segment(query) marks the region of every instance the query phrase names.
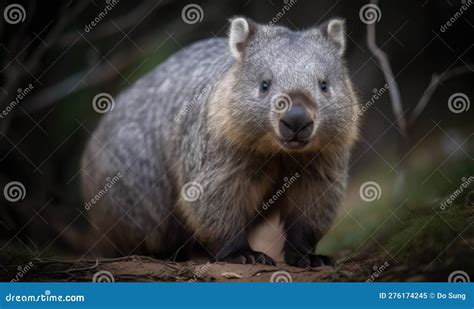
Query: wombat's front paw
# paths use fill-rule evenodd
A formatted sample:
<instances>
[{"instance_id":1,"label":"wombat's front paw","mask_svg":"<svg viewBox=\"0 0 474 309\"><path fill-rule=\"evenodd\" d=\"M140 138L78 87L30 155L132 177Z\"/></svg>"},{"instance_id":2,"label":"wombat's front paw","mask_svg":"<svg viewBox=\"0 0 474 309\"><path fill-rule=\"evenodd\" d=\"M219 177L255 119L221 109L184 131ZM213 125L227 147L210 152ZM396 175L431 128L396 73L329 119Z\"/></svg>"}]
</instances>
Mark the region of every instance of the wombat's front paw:
<instances>
[{"instance_id":1,"label":"wombat's front paw","mask_svg":"<svg viewBox=\"0 0 474 309\"><path fill-rule=\"evenodd\" d=\"M238 264L258 264L271 265L275 265L275 263L272 258L271 258L267 255L264 253L256 251L247 251L240 254L235 255L231 257L223 259L226 262Z\"/></svg>"},{"instance_id":2,"label":"wombat's front paw","mask_svg":"<svg viewBox=\"0 0 474 309\"><path fill-rule=\"evenodd\" d=\"M310 267L316 267L328 265L335 265L330 257L322 255L318 255L312 254L302 255L299 253L292 251L285 253L285 262L290 265L303 268Z\"/></svg>"}]
</instances>

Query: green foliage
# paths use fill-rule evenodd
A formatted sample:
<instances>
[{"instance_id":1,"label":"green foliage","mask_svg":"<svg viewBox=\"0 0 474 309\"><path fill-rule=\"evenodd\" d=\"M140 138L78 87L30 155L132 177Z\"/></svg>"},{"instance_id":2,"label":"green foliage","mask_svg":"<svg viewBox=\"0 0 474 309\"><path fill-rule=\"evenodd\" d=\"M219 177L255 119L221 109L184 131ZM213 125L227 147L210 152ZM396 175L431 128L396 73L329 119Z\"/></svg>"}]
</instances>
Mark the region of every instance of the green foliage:
<instances>
[{"instance_id":1,"label":"green foliage","mask_svg":"<svg viewBox=\"0 0 474 309\"><path fill-rule=\"evenodd\" d=\"M403 255L423 258L427 260L449 247L450 243L461 233L472 242L474 225L469 226L473 221L473 207L468 205L468 195L473 193L474 187L473 182L447 207L440 207L453 192L459 189L465 179L474 174L474 165L470 159L447 161L442 171L435 170L429 165L422 165L417 168L416 162L421 159L415 155L410 159L409 170L406 179L406 194L405 203L394 208L391 204L391 198L392 184L386 176L386 172L381 166L367 167L371 174L370 179L384 179L384 183L380 182L383 194L380 199L372 202L364 202L358 195L359 186L369 178L359 175L351 179L350 183L354 188L350 188L348 192L353 192L332 229L321 242L317 251L323 254L333 254L342 250L358 251L365 246L376 242L392 255Z\"/></svg>"}]
</instances>

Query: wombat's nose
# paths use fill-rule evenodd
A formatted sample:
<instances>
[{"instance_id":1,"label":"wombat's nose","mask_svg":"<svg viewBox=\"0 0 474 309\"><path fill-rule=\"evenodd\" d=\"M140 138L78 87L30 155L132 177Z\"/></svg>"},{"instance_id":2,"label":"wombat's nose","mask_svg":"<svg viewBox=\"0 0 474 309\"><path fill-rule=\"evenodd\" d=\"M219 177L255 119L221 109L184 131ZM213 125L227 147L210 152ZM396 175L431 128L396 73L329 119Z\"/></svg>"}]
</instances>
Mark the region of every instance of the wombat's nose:
<instances>
[{"instance_id":1,"label":"wombat's nose","mask_svg":"<svg viewBox=\"0 0 474 309\"><path fill-rule=\"evenodd\" d=\"M305 108L300 105L294 104L280 119L279 127L282 137L286 139L293 139L295 138L303 140L309 138L313 130L314 123L312 119L308 113Z\"/></svg>"}]
</instances>

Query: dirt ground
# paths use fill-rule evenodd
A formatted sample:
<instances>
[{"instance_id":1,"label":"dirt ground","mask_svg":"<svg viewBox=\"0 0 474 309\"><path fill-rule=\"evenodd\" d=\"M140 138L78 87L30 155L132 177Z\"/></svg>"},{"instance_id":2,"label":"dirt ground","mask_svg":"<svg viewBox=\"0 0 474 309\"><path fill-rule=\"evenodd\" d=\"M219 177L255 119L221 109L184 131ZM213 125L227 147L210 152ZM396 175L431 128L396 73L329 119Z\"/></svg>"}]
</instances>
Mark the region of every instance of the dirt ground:
<instances>
[{"instance_id":1,"label":"dirt ground","mask_svg":"<svg viewBox=\"0 0 474 309\"><path fill-rule=\"evenodd\" d=\"M294 267L281 263L276 266L258 265L245 265L216 262L212 263L206 261L177 263L164 261L141 256L132 256L116 259L89 260L80 262L59 260L53 260L33 261L33 266L29 272L23 276L22 281L113 281L117 282L128 281L203 282L255 282L288 281L300 282L311 281L346 281L354 276L357 270L355 266L347 263L335 268L328 266L305 269ZM15 268L8 271L7 277L2 280L15 277ZM99 273L98 279L93 280L95 273Z\"/></svg>"},{"instance_id":2,"label":"dirt ground","mask_svg":"<svg viewBox=\"0 0 474 309\"><path fill-rule=\"evenodd\" d=\"M300 282L355 281L359 282L372 281L393 281L397 282L416 281L446 282L456 274L456 280L469 280L474 277L474 221L474 208L468 208L462 211L445 212L443 217L435 215L421 221L417 219L417 225L407 224L407 228L395 234L390 234L393 241L388 241L381 235L355 251L344 249L331 258L336 261L334 267L330 266L302 269L280 263L276 266L235 264L218 262L212 263L205 259L199 259L180 263L160 260L145 256L130 256L117 258L85 259L79 260L72 258L50 256L41 260L31 259L26 255L12 255L7 259L0 260L0 281L15 281L19 282L34 281L130 282L132 281L167 282Z\"/></svg>"},{"instance_id":3,"label":"dirt ground","mask_svg":"<svg viewBox=\"0 0 474 309\"><path fill-rule=\"evenodd\" d=\"M58 260L52 259L32 261L29 268L7 267L7 272L0 277L0 281L9 281L13 278L18 278L18 281L84 281L115 282L146 281L153 282L157 281L166 282L316 282L339 281L365 281L371 278L375 281L436 281L445 280L445 276L440 276L440 272L428 272L421 274L406 266L396 266L376 269L374 265L383 265L383 257L367 250L364 254L353 256L350 260L339 258L334 267L328 266L303 269L280 263L276 266L256 265L245 265L203 261L177 263L164 261L142 256L132 256L120 258L95 260Z\"/></svg>"}]
</instances>

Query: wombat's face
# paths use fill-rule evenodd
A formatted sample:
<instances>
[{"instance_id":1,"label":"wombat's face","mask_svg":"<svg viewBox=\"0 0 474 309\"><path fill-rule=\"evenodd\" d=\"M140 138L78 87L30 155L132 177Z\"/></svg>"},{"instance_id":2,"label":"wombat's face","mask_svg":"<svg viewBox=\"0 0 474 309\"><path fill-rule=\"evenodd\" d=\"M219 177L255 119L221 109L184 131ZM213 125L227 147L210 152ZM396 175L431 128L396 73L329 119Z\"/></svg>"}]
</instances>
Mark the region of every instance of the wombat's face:
<instances>
[{"instance_id":1,"label":"wombat's face","mask_svg":"<svg viewBox=\"0 0 474 309\"><path fill-rule=\"evenodd\" d=\"M229 40L231 51L237 62L234 72L234 79L232 83L232 103L230 115L232 124L246 142L259 151L317 151L327 147L346 145L351 144L357 134L357 125L358 105L342 59L345 45L344 24L340 19L332 20L319 27L299 32L292 32L288 28L258 25L246 19L238 18L232 21Z\"/></svg>"}]
</instances>

